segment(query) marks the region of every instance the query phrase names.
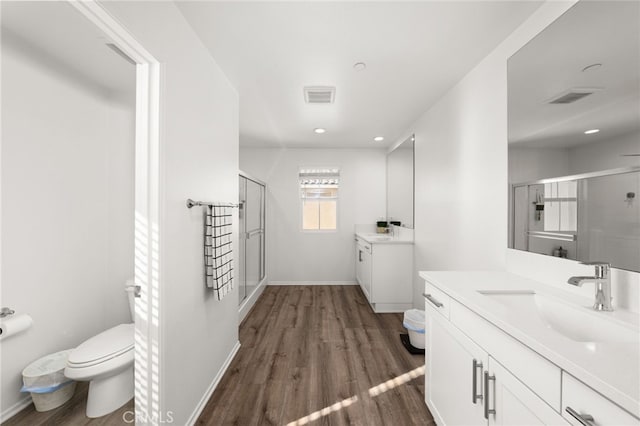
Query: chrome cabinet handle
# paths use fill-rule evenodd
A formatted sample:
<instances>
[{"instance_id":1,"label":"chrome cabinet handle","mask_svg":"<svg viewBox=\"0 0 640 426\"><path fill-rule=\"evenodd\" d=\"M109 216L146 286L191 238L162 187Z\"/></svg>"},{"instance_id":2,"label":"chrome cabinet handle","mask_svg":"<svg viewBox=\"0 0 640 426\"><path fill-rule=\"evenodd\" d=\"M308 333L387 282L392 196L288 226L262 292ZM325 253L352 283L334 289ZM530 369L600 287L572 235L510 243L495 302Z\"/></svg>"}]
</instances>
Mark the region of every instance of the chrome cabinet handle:
<instances>
[{"instance_id":1,"label":"chrome cabinet handle","mask_svg":"<svg viewBox=\"0 0 640 426\"><path fill-rule=\"evenodd\" d=\"M581 425L586 426L596 426L594 422L595 421L594 417L588 414L580 414L569 406L567 406L565 410L565 411L578 421Z\"/></svg>"},{"instance_id":2,"label":"chrome cabinet handle","mask_svg":"<svg viewBox=\"0 0 640 426\"><path fill-rule=\"evenodd\" d=\"M443 305L443 304L436 299L431 295L429 294L423 293L423 296L428 300L434 305L439 308L445 305Z\"/></svg>"},{"instance_id":3,"label":"chrome cabinet handle","mask_svg":"<svg viewBox=\"0 0 640 426\"><path fill-rule=\"evenodd\" d=\"M489 408L489 382L493 380L495 384L495 376L493 375L490 376L488 371L484 371L484 415L485 419L489 420L489 414L496 414L495 405L495 390L494 393L494 408L492 409Z\"/></svg>"},{"instance_id":4,"label":"chrome cabinet handle","mask_svg":"<svg viewBox=\"0 0 640 426\"><path fill-rule=\"evenodd\" d=\"M482 372L483 365L482 362L479 362L475 359L473 359L472 366L472 400L473 404L476 404L478 399L483 400L483 394L477 394L477 371L479 367Z\"/></svg>"},{"instance_id":5,"label":"chrome cabinet handle","mask_svg":"<svg viewBox=\"0 0 640 426\"><path fill-rule=\"evenodd\" d=\"M362 252L363 254L362 250L359 250L359 262L362 262Z\"/></svg>"}]
</instances>

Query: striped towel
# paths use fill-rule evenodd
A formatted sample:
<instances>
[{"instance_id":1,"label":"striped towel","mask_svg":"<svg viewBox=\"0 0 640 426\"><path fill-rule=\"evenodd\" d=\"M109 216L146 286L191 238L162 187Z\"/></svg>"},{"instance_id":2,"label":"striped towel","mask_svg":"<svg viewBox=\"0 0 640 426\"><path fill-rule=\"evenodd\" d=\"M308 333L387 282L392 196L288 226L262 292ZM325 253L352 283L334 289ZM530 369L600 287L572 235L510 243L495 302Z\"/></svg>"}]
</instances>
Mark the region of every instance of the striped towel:
<instances>
[{"instance_id":1,"label":"striped towel","mask_svg":"<svg viewBox=\"0 0 640 426\"><path fill-rule=\"evenodd\" d=\"M209 205L206 207L205 230L205 237L204 258L206 286L215 290L218 300L220 300L233 289L232 215L230 207Z\"/></svg>"}]
</instances>

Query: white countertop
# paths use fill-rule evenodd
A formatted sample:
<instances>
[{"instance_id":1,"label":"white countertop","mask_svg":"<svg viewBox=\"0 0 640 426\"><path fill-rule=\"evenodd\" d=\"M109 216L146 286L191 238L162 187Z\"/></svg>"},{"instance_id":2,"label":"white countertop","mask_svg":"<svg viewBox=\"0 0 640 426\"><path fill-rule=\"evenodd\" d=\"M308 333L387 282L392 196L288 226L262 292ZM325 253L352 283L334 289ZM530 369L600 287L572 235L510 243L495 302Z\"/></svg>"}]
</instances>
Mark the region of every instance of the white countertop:
<instances>
[{"instance_id":1,"label":"white countertop","mask_svg":"<svg viewBox=\"0 0 640 426\"><path fill-rule=\"evenodd\" d=\"M409 236L404 236L397 234L392 235L388 234L367 233L361 232L357 232L356 236L369 243L374 244L413 244L413 238Z\"/></svg>"},{"instance_id":2,"label":"white countertop","mask_svg":"<svg viewBox=\"0 0 640 426\"><path fill-rule=\"evenodd\" d=\"M583 309L587 309L595 315L605 316L614 321L640 332L640 314L628 311L598 312L591 310L593 300L585 299L560 289L507 272L497 271L422 271L418 274L424 279L520 342L624 408L636 416L640 418L640 342L577 342L529 318L478 292L478 290L532 290L536 293L554 298Z\"/></svg>"}]
</instances>

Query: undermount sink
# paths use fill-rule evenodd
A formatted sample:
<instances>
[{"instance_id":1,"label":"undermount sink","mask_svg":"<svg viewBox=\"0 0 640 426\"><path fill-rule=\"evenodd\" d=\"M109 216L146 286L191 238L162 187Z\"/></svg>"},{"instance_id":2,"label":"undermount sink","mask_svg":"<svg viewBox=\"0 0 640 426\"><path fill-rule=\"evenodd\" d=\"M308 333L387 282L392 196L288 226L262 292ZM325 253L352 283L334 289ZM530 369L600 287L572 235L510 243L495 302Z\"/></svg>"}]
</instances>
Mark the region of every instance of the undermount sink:
<instances>
[{"instance_id":1,"label":"undermount sink","mask_svg":"<svg viewBox=\"0 0 640 426\"><path fill-rule=\"evenodd\" d=\"M388 235L382 234L369 234L365 236L367 237L366 238L371 241L388 241L392 239L392 237Z\"/></svg>"},{"instance_id":2,"label":"undermount sink","mask_svg":"<svg viewBox=\"0 0 640 426\"><path fill-rule=\"evenodd\" d=\"M547 328L551 329L574 341L581 342L639 342L639 331L633 327L612 321L605 313L593 311L589 308L570 304L535 292L531 290L500 291L490 290L478 290L479 293L501 304L519 317L540 322Z\"/></svg>"}]
</instances>

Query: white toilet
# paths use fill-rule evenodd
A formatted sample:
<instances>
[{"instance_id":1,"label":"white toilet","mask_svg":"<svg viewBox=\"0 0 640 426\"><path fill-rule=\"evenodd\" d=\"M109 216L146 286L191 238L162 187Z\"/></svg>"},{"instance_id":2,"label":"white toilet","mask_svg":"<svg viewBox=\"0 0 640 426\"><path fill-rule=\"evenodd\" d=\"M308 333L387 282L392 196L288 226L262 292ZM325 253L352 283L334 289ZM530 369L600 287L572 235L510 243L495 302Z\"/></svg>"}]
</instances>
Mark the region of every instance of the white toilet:
<instances>
[{"instance_id":1,"label":"white toilet","mask_svg":"<svg viewBox=\"0 0 640 426\"><path fill-rule=\"evenodd\" d=\"M87 403L86 414L89 418L101 417L114 411L130 400L134 395L134 323L117 325L87 340L81 344L70 353L65 370L65 376L76 381L90 381ZM135 318L134 309L133 281L129 280L126 287L129 297L129 304L132 318Z\"/></svg>"}]
</instances>

